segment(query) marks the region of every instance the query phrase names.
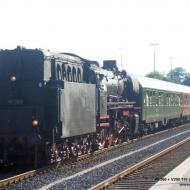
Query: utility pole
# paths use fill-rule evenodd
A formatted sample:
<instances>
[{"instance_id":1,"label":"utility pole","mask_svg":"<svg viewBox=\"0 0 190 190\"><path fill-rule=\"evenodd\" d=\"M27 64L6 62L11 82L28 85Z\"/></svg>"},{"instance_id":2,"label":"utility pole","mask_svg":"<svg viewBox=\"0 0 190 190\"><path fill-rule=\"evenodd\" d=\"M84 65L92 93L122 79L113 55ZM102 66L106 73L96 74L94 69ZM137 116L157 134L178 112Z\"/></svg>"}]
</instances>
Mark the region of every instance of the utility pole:
<instances>
[{"instance_id":1,"label":"utility pole","mask_svg":"<svg viewBox=\"0 0 190 190\"><path fill-rule=\"evenodd\" d=\"M171 81L172 79L173 75L172 77L173 65L173 61L174 57L169 57L170 61L171 71L170 70L170 75Z\"/></svg>"},{"instance_id":2,"label":"utility pole","mask_svg":"<svg viewBox=\"0 0 190 190\"><path fill-rule=\"evenodd\" d=\"M121 65L121 71L123 68L123 49L125 48L118 48L120 52L120 65L121 63L120 67Z\"/></svg>"},{"instance_id":3,"label":"utility pole","mask_svg":"<svg viewBox=\"0 0 190 190\"><path fill-rule=\"evenodd\" d=\"M154 62L153 60L154 66L154 74L156 70L156 56L155 49L157 45L160 45L157 43L153 43L149 45L153 46L153 52Z\"/></svg>"}]
</instances>

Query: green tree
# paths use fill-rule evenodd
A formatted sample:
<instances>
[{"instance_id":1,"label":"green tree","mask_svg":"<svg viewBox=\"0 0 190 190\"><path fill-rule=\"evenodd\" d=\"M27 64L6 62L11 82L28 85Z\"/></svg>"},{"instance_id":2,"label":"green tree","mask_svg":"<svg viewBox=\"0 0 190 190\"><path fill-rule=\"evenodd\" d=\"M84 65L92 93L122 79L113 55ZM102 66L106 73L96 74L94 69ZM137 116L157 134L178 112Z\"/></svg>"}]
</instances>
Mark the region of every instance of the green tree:
<instances>
[{"instance_id":1,"label":"green tree","mask_svg":"<svg viewBox=\"0 0 190 190\"><path fill-rule=\"evenodd\" d=\"M157 71L155 72L151 72L146 75L146 77L153 78L161 80L167 80L167 78L162 74Z\"/></svg>"},{"instance_id":2,"label":"green tree","mask_svg":"<svg viewBox=\"0 0 190 190\"><path fill-rule=\"evenodd\" d=\"M190 73L186 73L185 78L182 83L183 85L190 86Z\"/></svg>"},{"instance_id":3,"label":"green tree","mask_svg":"<svg viewBox=\"0 0 190 190\"><path fill-rule=\"evenodd\" d=\"M186 73L185 69L184 69L180 67L176 67L176 68L169 72L167 75L168 80L175 83L180 84L182 84L185 78L186 74Z\"/></svg>"},{"instance_id":4,"label":"green tree","mask_svg":"<svg viewBox=\"0 0 190 190\"><path fill-rule=\"evenodd\" d=\"M146 75L146 77L153 78L165 81L174 82L172 83L182 84L188 86L190 86L190 73L186 72L186 70L181 67L176 67L176 68L169 72L166 76L166 77L162 74L156 71L157 72L151 72Z\"/></svg>"}]
</instances>

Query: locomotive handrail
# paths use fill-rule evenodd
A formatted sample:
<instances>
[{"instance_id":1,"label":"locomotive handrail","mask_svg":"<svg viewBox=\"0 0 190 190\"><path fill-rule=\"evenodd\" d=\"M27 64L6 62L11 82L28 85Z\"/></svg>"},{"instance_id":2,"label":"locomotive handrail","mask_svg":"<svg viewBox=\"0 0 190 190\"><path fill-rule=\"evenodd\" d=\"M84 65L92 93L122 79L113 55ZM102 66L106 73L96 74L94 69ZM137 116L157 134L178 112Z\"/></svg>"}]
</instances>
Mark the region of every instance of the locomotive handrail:
<instances>
[{"instance_id":1,"label":"locomotive handrail","mask_svg":"<svg viewBox=\"0 0 190 190\"><path fill-rule=\"evenodd\" d=\"M132 105L136 103L134 102L108 102L107 104L108 106L119 105Z\"/></svg>"}]
</instances>

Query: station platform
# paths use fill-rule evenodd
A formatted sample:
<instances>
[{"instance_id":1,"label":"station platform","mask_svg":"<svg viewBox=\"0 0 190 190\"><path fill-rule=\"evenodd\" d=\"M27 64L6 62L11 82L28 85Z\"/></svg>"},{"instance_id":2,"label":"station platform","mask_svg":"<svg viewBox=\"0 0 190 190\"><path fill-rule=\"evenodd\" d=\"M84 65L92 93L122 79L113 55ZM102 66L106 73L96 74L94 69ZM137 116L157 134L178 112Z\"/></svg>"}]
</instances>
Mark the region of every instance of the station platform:
<instances>
[{"instance_id":1,"label":"station platform","mask_svg":"<svg viewBox=\"0 0 190 190\"><path fill-rule=\"evenodd\" d=\"M183 162L175 168L169 173L161 179L153 186L148 190L185 190L189 189L190 190L190 157Z\"/></svg>"}]
</instances>

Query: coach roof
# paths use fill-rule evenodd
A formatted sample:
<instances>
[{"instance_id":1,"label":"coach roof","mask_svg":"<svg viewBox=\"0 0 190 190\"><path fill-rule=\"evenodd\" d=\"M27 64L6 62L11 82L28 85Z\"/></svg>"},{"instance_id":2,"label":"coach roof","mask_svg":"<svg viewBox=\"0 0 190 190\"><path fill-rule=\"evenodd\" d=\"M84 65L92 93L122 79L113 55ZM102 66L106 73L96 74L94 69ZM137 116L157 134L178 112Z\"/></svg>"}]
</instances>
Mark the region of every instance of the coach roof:
<instances>
[{"instance_id":1,"label":"coach roof","mask_svg":"<svg viewBox=\"0 0 190 190\"><path fill-rule=\"evenodd\" d=\"M138 80L140 84L143 88L147 88L161 90L175 92L190 93L190 87L186 86L173 83L159 80L158 79L154 79L146 77L136 77Z\"/></svg>"}]
</instances>

